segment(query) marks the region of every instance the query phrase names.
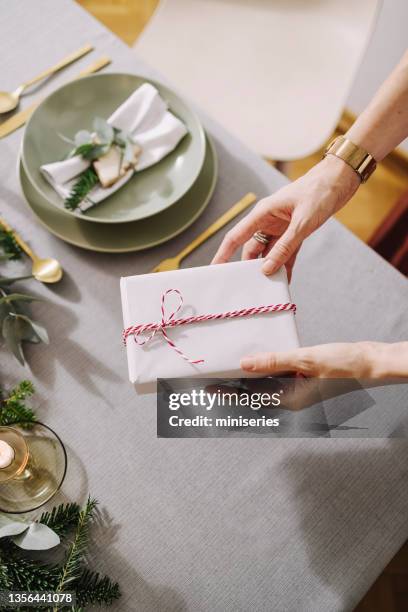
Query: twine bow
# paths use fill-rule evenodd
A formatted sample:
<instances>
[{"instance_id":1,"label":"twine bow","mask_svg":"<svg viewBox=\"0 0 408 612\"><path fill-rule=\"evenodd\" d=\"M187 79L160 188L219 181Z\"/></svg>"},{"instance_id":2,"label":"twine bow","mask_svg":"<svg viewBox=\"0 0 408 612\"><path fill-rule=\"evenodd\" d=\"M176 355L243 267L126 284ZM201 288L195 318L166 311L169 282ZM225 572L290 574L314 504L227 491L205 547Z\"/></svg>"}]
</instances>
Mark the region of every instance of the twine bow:
<instances>
[{"instance_id":1,"label":"twine bow","mask_svg":"<svg viewBox=\"0 0 408 612\"><path fill-rule=\"evenodd\" d=\"M124 330L122 335L125 346L129 336L133 335L135 341L139 346L143 346L152 340L157 332L161 332L167 343L172 348L184 359L192 364L197 364L204 363L204 359L192 360L183 353L176 345L167 334L166 329L188 324L214 320L243 317L274 312L291 311L296 312L296 306L294 303L274 304L247 308L215 314L202 315L198 315L182 318L175 318L183 306L183 298L181 292L177 289L169 289L162 294L161 301L161 313L162 317L160 322L143 324L129 327ZM179 303L176 309L171 312L167 317L165 307L166 297L172 293L178 294L179 299ZM152 332L143 338L139 337L147 332Z\"/></svg>"}]
</instances>

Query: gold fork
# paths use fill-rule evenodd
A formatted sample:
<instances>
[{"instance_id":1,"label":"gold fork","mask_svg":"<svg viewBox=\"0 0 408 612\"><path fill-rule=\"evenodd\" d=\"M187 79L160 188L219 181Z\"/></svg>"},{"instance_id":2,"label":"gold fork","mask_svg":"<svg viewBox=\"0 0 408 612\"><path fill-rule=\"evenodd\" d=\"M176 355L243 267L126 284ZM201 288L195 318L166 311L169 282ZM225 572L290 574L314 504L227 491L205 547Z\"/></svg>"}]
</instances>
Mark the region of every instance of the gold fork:
<instances>
[{"instance_id":1,"label":"gold fork","mask_svg":"<svg viewBox=\"0 0 408 612\"><path fill-rule=\"evenodd\" d=\"M152 272L158 272L175 270L179 268L182 260L194 250L212 236L229 222L255 202L257 198L253 193L248 193L198 236L177 255L173 257L165 259L153 268Z\"/></svg>"}]
</instances>

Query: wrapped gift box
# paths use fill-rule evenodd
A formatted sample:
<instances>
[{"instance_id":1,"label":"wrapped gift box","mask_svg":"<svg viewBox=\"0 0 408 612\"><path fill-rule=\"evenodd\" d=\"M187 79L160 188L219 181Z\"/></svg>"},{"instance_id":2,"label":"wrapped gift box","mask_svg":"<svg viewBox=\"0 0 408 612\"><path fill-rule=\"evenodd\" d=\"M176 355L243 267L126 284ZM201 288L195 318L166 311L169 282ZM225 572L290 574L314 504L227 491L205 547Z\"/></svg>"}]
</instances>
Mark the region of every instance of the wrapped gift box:
<instances>
[{"instance_id":1,"label":"wrapped gift box","mask_svg":"<svg viewBox=\"0 0 408 612\"><path fill-rule=\"evenodd\" d=\"M204 377L236 377L249 376L240 369L240 358L257 352L290 350L299 346L294 311L281 311L241 317L191 323L165 329L167 336L181 352L191 360L204 360L199 364L189 363L168 343L160 330L143 347L136 343L132 334L126 338L126 345L130 381L140 386L155 382L157 378ZM121 289L124 329L143 324L158 323L162 321L161 307L163 294L170 289L179 291L183 299L183 307L173 316L178 319L192 316L215 314L273 304L291 303L286 273L283 268L274 275L267 277L261 271L262 260L253 260L127 277L121 278ZM172 291L165 296L165 319L179 307L180 295ZM140 343L152 332L143 332L136 338Z\"/></svg>"}]
</instances>

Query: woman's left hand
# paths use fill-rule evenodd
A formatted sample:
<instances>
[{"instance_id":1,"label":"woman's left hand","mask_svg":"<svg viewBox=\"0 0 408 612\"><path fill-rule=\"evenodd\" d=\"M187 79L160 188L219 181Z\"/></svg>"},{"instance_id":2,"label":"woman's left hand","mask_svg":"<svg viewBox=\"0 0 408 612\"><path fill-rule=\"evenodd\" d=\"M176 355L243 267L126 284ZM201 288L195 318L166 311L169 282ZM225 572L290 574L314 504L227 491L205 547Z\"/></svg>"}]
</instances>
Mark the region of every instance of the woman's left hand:
<instances>
[{"instance_id":1,"label":"woman's left hand","mask_svg":"<svg viewBox=\"0 0 408 612\"><path fill-rule=\"evenodd\" d=\"M286 352L261 353L245 357L241 361L241 368L245 371L268 375L289 372L294 372L309 377L332 378L372 378L379 374L376 365L376 359L381 353L381 347L387 347L386 344L370 342L357 342L355 343L335 343L302 348Z\"/></svg>"}]
</instances>

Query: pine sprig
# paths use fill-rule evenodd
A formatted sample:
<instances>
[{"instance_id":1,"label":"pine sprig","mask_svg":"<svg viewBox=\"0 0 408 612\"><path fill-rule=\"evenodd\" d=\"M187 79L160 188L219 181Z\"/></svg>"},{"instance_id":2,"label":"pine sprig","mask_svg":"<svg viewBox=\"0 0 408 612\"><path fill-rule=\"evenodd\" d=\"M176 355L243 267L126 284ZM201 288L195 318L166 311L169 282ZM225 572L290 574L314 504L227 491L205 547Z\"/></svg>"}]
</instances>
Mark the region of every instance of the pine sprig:
<instances>
[{"instance_id":1,"label":"pine sprig","mask_svg":"<svg viewBox=\"0 0 408 612\"><path fill-rule=\"evenodd\" d=\"M60 593L67 589L71 583L79 579L82 573L82 562L87 549L89 537L89 526L95 509L97 504L96 500L89 497L84 508L80 511L77 525L73 540L68 550L62 567L60 571L60 576L58 584L55 592Z\"/></svg>"},{"instance_id":2,"label":"pine sprig","mask_svg":"<svg viewBox=\"0 0 408 612\"><path fill-rule=\"evenodd\" d=\"M38 521L39 522L48 526L61 537L65 537L68 533L78 522L81 510L80 506L75 503L65 503L53 508L51 512L43 512Z\"/></svg>"},{"instance_id":3,"label":"pine sprig","mask_svg":"<svg viewBox=\"0 0 408 612\"><path fill-rule=\"evenodd\" d=\"M108 152L109 148L109 145L104 145L93 143L84 143L78 147L73 151L72 155L81 155L85 159L92 161L97 159Z\"/></svg>"},{"instance_id":4,"label":"pine sprig","mask_svg":"<svg viewBox=\"0 0 408 612\"><path fill-rule=\"evenodd\" d=\"M9 395L9 401L18 401L20 402L25 400L33 395L35 391L34 386L32 382L27 380L22 380L17 386L13 388Z\"/></svg>"},{"instance_id":5,"label":"pine sprig","mask_svg":"<svg viewBox=\"0 0 408 612\"><path fill-rule=\"evenodd\" d=\"M110 605L112 602L120 597L120 589L117 582L112 582L107 576L101 577L99 574L88 569L84 569L76 586L77 605L82 606L100 604Z\"/></svg>"},{"instance_id":6,"label":"pine sprig","mask_svg":"<svg viewBox=\"0 0 408 612\"><path fill-rule=\"evenodd\" d=\"M44 512L40 517L39 522L47 525L56 531L63 539L73 530L73 538L68 547L64 560L58 564L27 558L25 552L18 548L6 538L0 539L0 590L43 591L62 592L67 590L77 592L77 605L72 610L78 612L85 610L89 605L109 605L120 596L119 585L108 577L104 577L85 566L83 562L87 549L90 524L97 502L90 497L82 510L76 503L61 504L49 512ZM49 612L50 607L42 607L38 609ZM54 612L60 611L59 605L53 608ZM20 608L21 612L30 610L25 608Z\"/></svg>"},{"instance_id":7,"label":"pine sprig","mask_svg":"<svg viewBox=\"0 0 408 612\"><path fill-rule=\"evenodd\" d=\"M40 591L46 590L53 591L58 582L59 574L59 567L55 565L53 566L42 564L25 559L20 555L7 561L7 570L13 590Z\"/></svg>"},{"instance_id":8,"label":"pine sprig","mask_svg":"<svg viewBox=\"0 0 408 612\"><path fill-rule=\"evenodd\" d=\"M6 259L17 260L21 258L22 254L22 249L17 243L14 236L13 232L5 229L4 227L0 226L0 249L3 250Z\"/></svg>"},{"instance_id":9,"label":"pine sprig","mask_svg":"<svg viewBox=\"0 0 408 612\"><path fill-rule=\"evenodd\" d=\"M91 166L81 174L73 186L70 193L65 200L64 203L65 208L73 211L76 210L81 203L99 181L98 177L92 166Z\"/></svg>"},{"instance_id":10,"label":"pine sprig","mask_svg":"<svg viewBox=\"0 0 408 612\"><path fill-rule=\"evenodd\" d=\"M23 427L28 427L37 421L34 411L30 407L25 404L25 400L33 395L34 391L34 386L30 381L24 380L11 390L7 397L3 397L3 394L0 389L0 426L18 425L17 424Z\"/></svg>"},{"instance_id":11,"label":"pine sprig","mask_svg":"<svg viewBox=\"0 0 408 612\"><path fill-rule=\"evenodd\" d=\"M8 572L8 568L6 564L5 563L5 559L3 559L2 553L0 550L0 591L8 590L10 588L11 584L11 580Z\"/></svg>"}]
</instances>

